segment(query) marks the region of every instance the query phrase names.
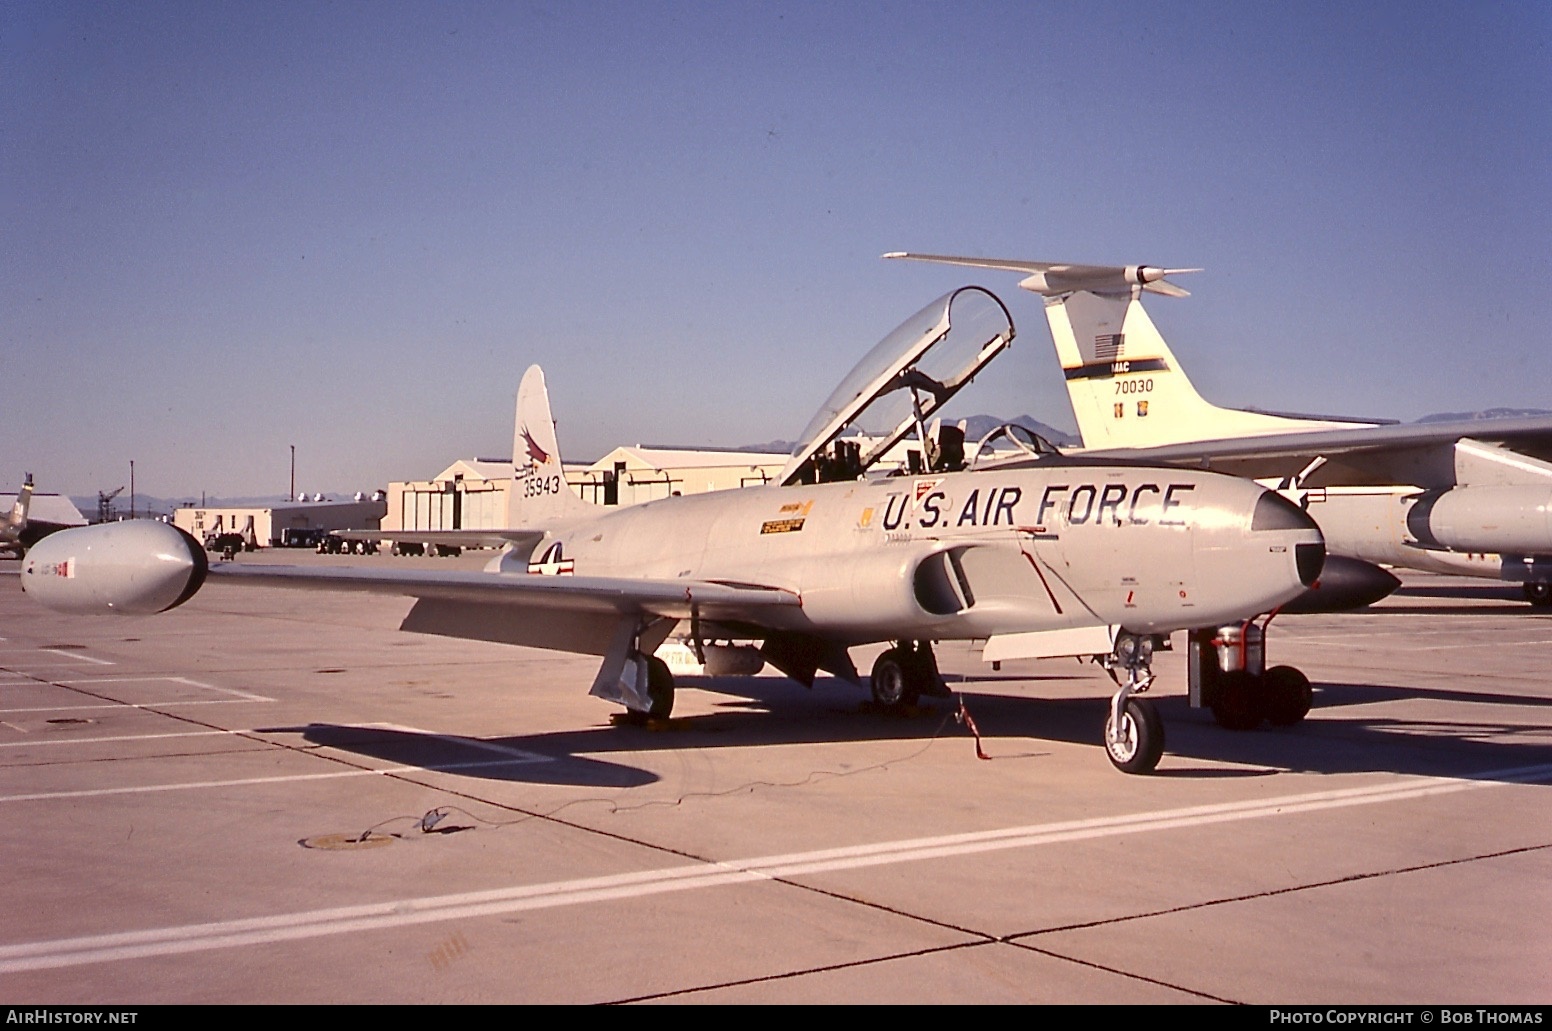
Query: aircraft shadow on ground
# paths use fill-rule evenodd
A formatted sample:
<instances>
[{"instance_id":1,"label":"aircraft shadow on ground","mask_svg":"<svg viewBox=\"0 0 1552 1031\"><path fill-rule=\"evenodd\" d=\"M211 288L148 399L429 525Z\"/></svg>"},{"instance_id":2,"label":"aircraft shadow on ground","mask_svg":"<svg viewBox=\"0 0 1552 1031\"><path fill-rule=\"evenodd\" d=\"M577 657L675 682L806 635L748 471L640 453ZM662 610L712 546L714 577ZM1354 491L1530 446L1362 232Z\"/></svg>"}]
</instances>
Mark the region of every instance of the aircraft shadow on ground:
<instances>
[{"instance_id":1,"label":"aircraft shadow on ground","mask_svg":"<svg viewBox=\"0 0 1552 1031\"><path fill-rule=\"evenodd\" d=\"M530 738L481 738L447 735L384 727L316 723L303 726L260 728L259 732L273 734L300 734L306 742L402 766L487 780L568 786L623 788L641 787L659 780L657 775L641 768L604 761L577 754L563 754L552 747L538 748Z\"/></svg>"},{"instance_id":2,"label":"aircraft shadow on ground","mask_svg":"<svg viewBox=\"0 0 1552 1031\"><path fill-rule=\"evenodd\" d=\"M1256 731L1229 731L1217 726L1209 710L1192 710L1184 697L1161 699L1160 710L1167 727L1166 767L1170 755L1269 767L1285 771L1328 774L1378 772L1423 776L1483 776L1490 781L1499 772L1552 763L1548 724L1543 721L1512 722L1503 720L1421 719L1403 716L1335 715L1345 708L1430 697L1460 702L1541 707L1551 704L1546 699L1373 685L1316 683L1312 718L1291 727L1264 725Z\"/></svg>"},{"instance_id":3,"label":"aircraft shadow on ground","mask_svg":"<svg viewBox=\"0 0 1552 1031\"><path fill-rule=\"evenodd\" d=\"M821 680L812 691L776 678L685 678L684 687L707 686L725 697L711 711L644 726L602 724L580 729L511 736L464 737L382 727L320 724L269 730L301 734L308 742L388 762L475 779L584 787L635 788L658 782L659 775L627 760L616 762L599 756L722 748L894 741L904 744L961 747L970 758L976 748L968 730L954 719L958 700L934 698L902 713L881 711L856 686ZM1192 710L1182 695L1155 698L1166 725L1167 749L1160 775L1209 778L1267 776L1278 772L1341 773L1381 772L1427 776L1472 776L1552 762L1547 723L1336 715L1348 707L1420 699L1545 709L1552 699L1383 685L1316 684L1313 718L1296 726L1235 733L1216 726L1208 710ZM1031 740L1093 746L1095 762L1103 763L1101 740L1107 697L1046 699L986 690L1007 677L958 684L992 761L1045 755ZM1182 766L1192 760L1237 766Z\"/></svg>"}]
</instances>

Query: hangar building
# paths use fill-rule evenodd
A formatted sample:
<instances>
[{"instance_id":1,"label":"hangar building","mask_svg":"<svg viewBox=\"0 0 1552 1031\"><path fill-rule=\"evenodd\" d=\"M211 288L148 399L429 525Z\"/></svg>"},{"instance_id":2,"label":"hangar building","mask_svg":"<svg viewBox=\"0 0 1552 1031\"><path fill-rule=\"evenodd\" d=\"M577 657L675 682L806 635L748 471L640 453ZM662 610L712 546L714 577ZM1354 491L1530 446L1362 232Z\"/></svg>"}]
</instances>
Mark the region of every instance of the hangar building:
<instances>
[{"instance_id":1,"label":"hangar building","mask_svg":"<svg viewBox=\"0 0 1552 1031\"><path fill-rule=\"evenodd\" d=\"M172 523L201 542L216 534L240 533L247 543L258 546L273 546L281 544L287 530L314 530L379 529L385 512L386 502L380 498L342 501L305 501L283 502L269 507L191 506L175 509Z\"/></svg>"},{"instance_id":2,"label":"hangar building","mask_svg":"<svg viewBox=\"0 0 1552 1031\"><path fill-rule=\"evenodd\" d=\"M569 463L566 467L568 485L583 499L603 506L630 505L665 497L762 484L774 478L788 460L786 454L620 446L589 465ZM390 483L382 530L497 529L505 526L511 473L510 459L474 459L456 461L439 475L429 480Z\"/></svg>"}]
</instances>

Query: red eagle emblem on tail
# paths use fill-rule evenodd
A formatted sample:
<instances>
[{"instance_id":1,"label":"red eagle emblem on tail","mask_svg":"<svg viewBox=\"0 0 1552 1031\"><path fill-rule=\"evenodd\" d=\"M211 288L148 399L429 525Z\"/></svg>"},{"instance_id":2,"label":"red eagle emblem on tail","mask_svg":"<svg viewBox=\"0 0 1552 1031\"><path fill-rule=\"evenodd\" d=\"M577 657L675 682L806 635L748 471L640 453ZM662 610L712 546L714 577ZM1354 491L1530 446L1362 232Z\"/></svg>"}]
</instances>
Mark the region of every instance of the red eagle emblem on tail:
<instances>
[{"instance_id":1,"label":"red eagle emblem on tail","mask_svg":"<svg viewBox=\"0 0 1552 1031\"><path fill-rule=\"evenodd\" d=\"M525 426L520 432L526 443L528 457L536 463L541 465L549 463L550 458L549 454L535 442L535 441Z\"/></svg>"}]
</instances>

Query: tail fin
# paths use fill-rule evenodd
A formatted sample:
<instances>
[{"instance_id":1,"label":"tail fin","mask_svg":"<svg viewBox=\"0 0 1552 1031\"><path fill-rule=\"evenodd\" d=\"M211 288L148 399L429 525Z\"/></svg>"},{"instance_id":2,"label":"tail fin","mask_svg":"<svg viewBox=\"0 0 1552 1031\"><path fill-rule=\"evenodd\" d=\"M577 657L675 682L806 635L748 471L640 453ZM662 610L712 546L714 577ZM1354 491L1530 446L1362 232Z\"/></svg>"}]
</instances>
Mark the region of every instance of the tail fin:
<instances>
[{"instance_id":1,"label":"tail fin","mask_svg":"<svg viewBox=\"0 0 1552 1031\"><path fill-rule=\"evenodd\" d=\"M591 513L595 510L568 486L560 455L543 372L537 364L525 371L518 390L513 451L513 473L508 499L508 525L513 528L534 529L544 528L567 519Z\"/></svg>"},{"instance_id":2,"label":"tail fin","mask_svg":"<svg viewBox=\"0 0 1552 1031\"><path fill-rule=\"evenodd\" d=\"M23 484L9 513L0 527L4 529L6 538L11 539L18 535L25 528L28 518L31 498L33 493L33 479L31 473L27 473Z\"/></svg>"},{"instance_id":3,"label":"tail fin","mask_svg":"<svg viewBox=\"0 0 1552 1031\"><path fill-rule=\"evenodd\" d=\"M1335 423L1219 407L1202 398L1141 304L1141 287L1134 286L1125 292L1075 292L1046 297L1046 313L1083 443L1090 449L1148 447L1197 441L1333 428Z\"/></svg>"},{"instance_id":4,"label":"tail fin","mask_svg":"<svg viewBox=\"0 0 1552 1031\"><path fill-rule=\"evenodd\" d=\"M1200 270L1128 266L1100 266L900 254L885 255L1030 273L1018 285L1044 297L1046 314L1082 440L1088 449L1137 448L1217 439L1336 428L1352 424L1220 408L1201 397L1142 306L1143 291L1176 297L1189 295L1164 277Z\"/></svg>"}]
</instances>

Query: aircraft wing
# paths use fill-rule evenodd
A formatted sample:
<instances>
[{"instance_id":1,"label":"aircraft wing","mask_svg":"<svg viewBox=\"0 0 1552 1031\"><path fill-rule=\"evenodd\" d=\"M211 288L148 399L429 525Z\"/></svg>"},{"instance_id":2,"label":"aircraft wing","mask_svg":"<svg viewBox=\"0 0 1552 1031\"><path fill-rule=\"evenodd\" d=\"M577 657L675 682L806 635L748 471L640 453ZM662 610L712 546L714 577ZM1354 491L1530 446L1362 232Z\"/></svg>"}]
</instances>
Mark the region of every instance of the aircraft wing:
<instances>
[{"instance_id":1,"label":"aircraft wing","mask_svg":"<svg viewBox=\"0 0 1552 1031\"><path fill-rule=\"evenodd\" d=\"M1085 456L1205 468L1233 474L1266 477L1274 466L1284 475L1296 474L1316 457L1326 457L1331 467L1324 478L1334 486L1346 483L1407 482L1396 467L1410 455L1465 439L1504 446L1520 454L1552 462L1552 416L1356 427L1228 438L1140 448L1119 448L1084 451Z\"/></svg>"},{"instance_id":2,"label":"aircraft wing","mask_svg":"<svg viewBox=\"0 0 1552 1031\"><path fill-rule=\"evenodd\" d=\"M795 610L802 604L794 592L767 587L695 580L490 573L472 570L397 570L347 567L313 568L223 563L209 567L213 579L276 587L375 593L414 598L416 602L401 624L401 629L424 634L521 645L598 655L608 654L624 624L635 627L656 623L661 641L678 620L697 618L711 622L780 627L782 610Z\"/></svg>"},{"instance_id":3,"label":"aircraft wing","mask_svg":"<svg viewBox=\"0 0 1552 1031\"><path fill-rule=\"evenodd\" d=\"M339 567L299 567L221 563L209 567L212 578L290 588L376 593L433 600L466 602L520 610L526 608L607 614L643 613L673 618L690 618L693 612L710 619L761 622L760 615L774 608L801 605L797 594L783 589L683 579L646 579L564 575L496 574L473 570L445 571Z\"/></svg>"}]
</instances>

